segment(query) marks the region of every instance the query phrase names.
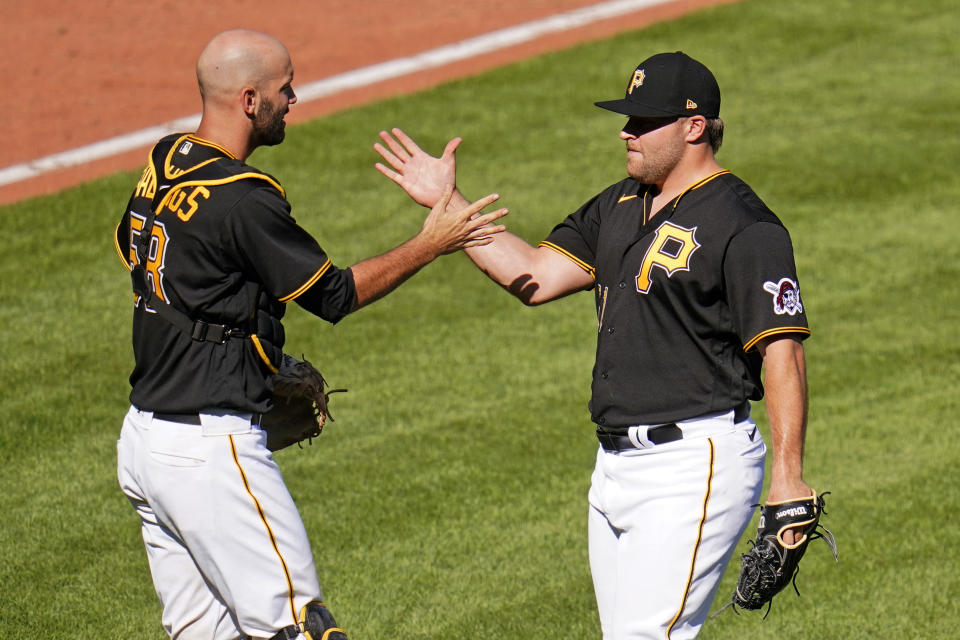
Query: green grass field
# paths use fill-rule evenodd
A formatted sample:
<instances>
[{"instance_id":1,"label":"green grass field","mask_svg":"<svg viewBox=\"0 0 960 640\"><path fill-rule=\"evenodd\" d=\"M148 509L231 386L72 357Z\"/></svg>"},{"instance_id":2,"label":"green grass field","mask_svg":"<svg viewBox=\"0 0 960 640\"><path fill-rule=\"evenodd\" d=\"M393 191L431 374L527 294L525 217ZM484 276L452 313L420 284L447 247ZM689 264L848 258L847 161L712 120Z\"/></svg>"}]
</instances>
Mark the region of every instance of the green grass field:
<instances>
[{"instance_id":1,"label":"green grass field","mask_svg":"<svg viewBox=\"0 0 960 640\"><path fill-rule=\"evenodd\" d=\"M493 72L294 127L280 148L260 150L250 161L283 181L298 219L344 267L413 236L425 214L372 168L377 130L400 125L435 153L454 134L466 138L459 153L461 186L470 196L501 192L511 229L535 243L580 203L623 175L622 120L591 105L594 100L618 97L633 65L654 52L681 49L711 66L723 90L727 139L718 159L753 186L791 230L813 337L807 342L811 403L805 476L814 487L832 492L826 523L838 537L840 564L821 543L810 546L798 581L803 597L784 592L768 617L728 612L705 625L701 638L939 639L956 637L960 532L949 522L958 508L956 417L960 409L960 224L957 219L960 184L956 171L960 94L954 67L960 56L960 7L952 1L749 0L510 66ZM595 336L592 296L579 295L534 310L523 307L478 273L463 255L444 256L388 298L332 327L293 307L288 315L288 351L314 359L333 383L351 390L335 397L335 421L307 451L287 450L277 456L307 524L328 603L354 638L600 638L586 556L585 497L596 446L586 408ZM0 517L0 639L163 638L136 517L115 483L115 442L128 400L130 291L110 236L138 173L131 171L47 197L0 208L0 329L5 354L0 371ZM731 566L720 594L729 593L735 573Z\"/></svg>"}]
</instances>

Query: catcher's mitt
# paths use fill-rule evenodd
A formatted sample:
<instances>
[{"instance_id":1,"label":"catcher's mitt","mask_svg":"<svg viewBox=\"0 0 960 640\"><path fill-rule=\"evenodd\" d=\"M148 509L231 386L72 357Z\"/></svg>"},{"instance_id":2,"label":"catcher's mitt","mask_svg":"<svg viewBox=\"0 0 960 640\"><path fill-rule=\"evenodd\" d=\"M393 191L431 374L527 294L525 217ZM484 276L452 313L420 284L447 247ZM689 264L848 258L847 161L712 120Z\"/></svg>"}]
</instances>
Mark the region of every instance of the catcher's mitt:
<instances>
[{"instance_id":1,"label":"catcher's mitt","mask_svg":"<svg viewBox=\"0 0 960 640\"><path fill-rule=\"evenodd\" d=\"M264 414L260 425L267 435L267 446L269 450L276 451L291 445L319 436L327 419L334 421L328 409L329 394L348 391L344 389L325 390L327 384L320 372L307 360L299 360L284 353L282 362L277 373L270 377L274 393L274 405L271 411Z\"/></svg>"},{"instance_id":2,"label":"catcher's mitt","mask_svg":"<svg viewBox=\"0 0 960 640\"><path fill-rule=\"evenodd\" d=\"M819 538L825 539L837 561L837 549L833 534L818 522L824 510L824 494L818 496L815 492L810 497L800 499L766 504L762 509L755 541L750 541L751 547L748 553L743 555L739 579L730 605L751 610L759 609L765 605L771 606L773 597L791 581L798 596L795 577L799 570L799 563L810 541ZM794 543L788 546L781 535L788 529L793 529L796 534Z\"/></svg>"}]
</instances>

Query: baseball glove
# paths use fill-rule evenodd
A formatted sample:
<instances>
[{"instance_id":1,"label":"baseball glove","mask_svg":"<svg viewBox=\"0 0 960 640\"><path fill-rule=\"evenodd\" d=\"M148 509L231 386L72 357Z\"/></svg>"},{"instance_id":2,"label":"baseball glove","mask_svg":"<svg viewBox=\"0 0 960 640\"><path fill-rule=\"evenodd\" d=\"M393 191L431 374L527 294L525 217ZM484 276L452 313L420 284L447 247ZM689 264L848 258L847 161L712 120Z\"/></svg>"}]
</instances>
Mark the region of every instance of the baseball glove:
<instances>
[{"instance_id":1,"label":"baseball glove","mask_svg":"<svg viewBox=\"0 0 960 640\"><path fill-rule=\"evenodd\" d=\"M269 450L276 451L297 443L319 436L327 420L334 421L328 407L329 396L333 393L348 391L344 388L325 391L327 384L320 372L307 360L299 360L284 353L282 364L271 378L274 395L273 409L263 415L260 427L267 433L267 446Z\"/></svg>"},{"instance_id":2,"label":"baseball glove","mask_svg":"<svg viewBox=\"0 0 960 640\"><path fill-rule=\"evenodd\" d=\"M756 539L750 542L751 548L743 555L739 579L730 604L748 610L760 609L765 605L772 606L772 598L791 582L798 596L799 592L796 586L796 576L799 570L799 563L810 541L823 538L838 560L836 544L833 534L818 522L824 510L824 494L818 496L815 491L811 497L768 504L762 507ZM790 545L785 543L782 535L788 528L796 532L795 542Z\"/></svg>"}]
</instances>

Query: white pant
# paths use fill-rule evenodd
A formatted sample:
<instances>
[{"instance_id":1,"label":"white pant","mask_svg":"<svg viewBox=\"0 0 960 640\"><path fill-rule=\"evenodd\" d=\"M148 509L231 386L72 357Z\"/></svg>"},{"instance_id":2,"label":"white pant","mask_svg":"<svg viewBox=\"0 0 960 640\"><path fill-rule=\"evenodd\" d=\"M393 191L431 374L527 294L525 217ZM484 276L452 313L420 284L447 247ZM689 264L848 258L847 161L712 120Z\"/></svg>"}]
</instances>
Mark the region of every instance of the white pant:
<instances>
[{"instance_id":1,"label":"white pant","mask_svg":"<svg viewBox=\"0 0 960 640\"><path fill-rule=\"evenodd\" d=\"M202 426L155 420L152 414L132 407L125 418L118 446L118 480L138 514L154 585L163 607L162 624L173 640L232 640L249 637L270 638L280 629L296 623L300 609L312 600L321 601L321 592L308 539L301 518L265 442L265 434L250 422L250 414L201 413Z\"/></svg>"},{"instance_id":2,"label":"white pant","mask_svg":"<svg viewBox=\"0 0 960 640\"><path fill-rule=\"evenodd\" d=\"M766 446L751 419L735 425L732 412L678 423L684 433L683 440L616 453L599 450L589 495L589 555L604 640L653 639L687 640L696 636L703 624L720 581L738 541L749 522L762 489Z\"/></svg>"}]
</instances>

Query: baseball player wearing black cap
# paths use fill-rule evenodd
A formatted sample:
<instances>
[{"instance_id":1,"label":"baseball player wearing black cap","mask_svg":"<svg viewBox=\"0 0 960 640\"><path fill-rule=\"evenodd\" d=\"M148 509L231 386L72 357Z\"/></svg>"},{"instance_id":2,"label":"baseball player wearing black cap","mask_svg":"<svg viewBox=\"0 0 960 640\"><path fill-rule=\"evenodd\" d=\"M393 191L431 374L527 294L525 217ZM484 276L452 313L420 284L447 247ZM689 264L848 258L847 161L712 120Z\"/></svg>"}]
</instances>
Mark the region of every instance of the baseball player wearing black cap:
<instances>
[{"instance_id":1,"label":"baseball player wearing black cap","mask_svg":"<svg viewBox=\"0 0 960 640\"><path fill-rule=\"evenodd\" d=\"M653 55L632 71L624 97L596 105L629 117L619 136L626 143L628 177L608 187L563 220L536 248L508 232L497 236L491 244L467 252L482 271L528 305L541 304L578 291L593 290L598 318L598 337L590 409L599 445L589 496L589 555L604 638L694 638L700 630L725 569L761 495L766 447L750 415L750 402L766 397L773 449L769 501L809 496L812 492L801 477L807 402L803 340L810 334L799 292L790 237L780 221L745 183L714 160L723 135L718 84L706 66L680 52ZM450 140L439 159L429 156L398 128L374 146L388 164L377 167L422 205L432 206L456 176L454 154L460 139ZM458 192L450 207L467 202Z\"/></svg>"}]
</instances>

